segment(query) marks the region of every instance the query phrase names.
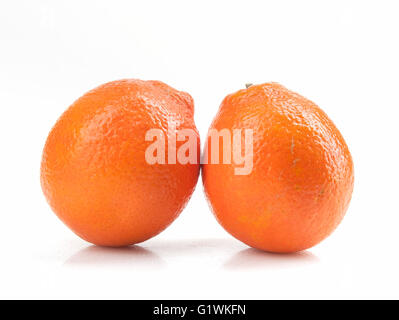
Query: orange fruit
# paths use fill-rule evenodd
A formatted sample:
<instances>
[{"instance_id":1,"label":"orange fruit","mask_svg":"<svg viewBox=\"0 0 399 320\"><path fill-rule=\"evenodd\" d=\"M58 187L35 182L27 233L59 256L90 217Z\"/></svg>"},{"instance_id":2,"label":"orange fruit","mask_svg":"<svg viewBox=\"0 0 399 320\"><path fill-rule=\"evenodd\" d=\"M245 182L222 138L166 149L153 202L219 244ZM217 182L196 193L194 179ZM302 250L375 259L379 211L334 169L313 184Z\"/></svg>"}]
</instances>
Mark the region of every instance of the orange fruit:
<instances>
[{"instance_id":1,"label":"orange fruit","mask_svg":"<svg viewBox=\"0 0 399 320\"><path fill-rule=\"evenodd\" d=\"M254 85L227 96L222 103L210 129L215 130L253 129L253 166L249 174L237 174L235 169L244 166L235 162L215 164L209 160L203 166L203 183L208 200L217 219L224 228L235 237L250 246L272 252L294 252L312 247L331 234L343 218L350 202L354 181L354 172L352 158L343 137L330 119L316 104L276 83L267 83L259 85ZM206 149L210 155L212 147L212 140L208 134ZM220 138L220 158L227 147ZM240 137L242 152L245 141L243 133Z\"/></svg>"},{"instance_id":2,"label":"orange fruit","mask_svg":"<svg viewBox=\"0 0 399 320\"><path fill-rule=\"evenodd\" d=\"M62 221L80 237L94 244L106 246L123 246L138 243L153 237L169 225L180 213L189 199L195 187L199 173L199 162L182 164L178 162L174 164L160 163L149 164L146 158L146 151L151 142L144 138L149 129L160 129L168 139L170 134L168 127L170 121L176 121L176 130L191 129L195 136L194 146L199 158L199 136L193 120L193 100L189 94L178 91L159 81L121 80L104 84L85 94L70 106L57 122L49 135L44 149L41 167L41 183L43 191L52 209ZM187 141L176 141L176 148L182 147ZM167 149L166 158L170 154Z\"/></svg>"}]
</instances>

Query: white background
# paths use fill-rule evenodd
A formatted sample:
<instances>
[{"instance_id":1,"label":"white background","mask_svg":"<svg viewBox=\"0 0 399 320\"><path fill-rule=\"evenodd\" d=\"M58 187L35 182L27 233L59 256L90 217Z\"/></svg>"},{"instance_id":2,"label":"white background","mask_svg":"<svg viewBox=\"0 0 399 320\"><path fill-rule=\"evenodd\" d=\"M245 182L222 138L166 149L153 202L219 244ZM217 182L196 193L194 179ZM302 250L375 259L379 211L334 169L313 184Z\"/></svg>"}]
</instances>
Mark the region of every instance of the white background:
<instances>
[{"instance_id":1,"label":"white background","mask_svg":"<svg viewBox=\"0 0 399 320\"><path fill-rule=\"evenodd\" d=\"M398 186L399 176L398 128L399 100L399 9L397 1L88 1L2 1L0 5L0 126L1 147L0 168L0 298L130 298L134 299L217 298L257 299L280 298L399 298L398 254L399 234ZM190 202L179 218L163 233L139 246L122 249L106 249L92 246L77 237L58 220L48 206L40 189L39 172L42 150L48 133L58 117L77 98L97 85L121 78L156 79L190 93L195 101L195 121L203 139L223 97L241 88L248 82L258 83L276 81L316 102L333 120L347 141L355 162L355 190L346 218L330 238L308 251L290 255L267 254L251 249L231 237L217 224L206 203L200 181Z\"/></svg>"}]
</instances>

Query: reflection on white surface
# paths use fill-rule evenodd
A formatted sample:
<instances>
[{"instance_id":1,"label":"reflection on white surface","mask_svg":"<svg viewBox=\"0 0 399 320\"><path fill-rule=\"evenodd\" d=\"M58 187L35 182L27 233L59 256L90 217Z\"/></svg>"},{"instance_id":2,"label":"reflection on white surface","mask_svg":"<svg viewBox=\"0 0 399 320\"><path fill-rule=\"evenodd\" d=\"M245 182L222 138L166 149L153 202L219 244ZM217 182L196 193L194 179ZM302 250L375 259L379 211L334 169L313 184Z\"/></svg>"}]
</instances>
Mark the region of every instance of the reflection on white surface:
<instances>
[{"instance_id":1,"label":"reflection on white surface","mask_svg":"<svg viewBox=\"0 0 399 320\"><path fill-rule=\"evenodd\" d=\"M252 248L248 248L240 251L227 260L223 267L227 269L236 270L248 269L253 268L270 268L293 267L297 267L301 265L306 265L319 262L319 258L312 253L308 251L304 251L295 253L281 254L277 253L271 253Z\"/></svg>"},{"instance_id":2,"label":"reflection on white surface","mask_svg":"<svg viewBox=\"0 0 399 320\"><path fill-rule=\"evenodd\" d=\"M150 250L137 246L133 246L117 248L113 248L101 247L92 245L79 251L66 260L64 264L65 266L78 265L103 266L125 265L130 266L160 267L164 265L163 260L156 254Z\"/></svg>"},{"instance_id":3,"label":"reflection on white surface","mask_svg":"<svg viewBox=\"0 0 399 320\"><path fill-rule=\"evenodd\" d=\"M157 268L171 264L179 264L179 260L189 263L197 263L201 264L203 268L220 268L231 270L243 270L261 268L278 268L295 267L317 263L320 259L309 251L287 254L282 254L270 253L251 248L247 248L243 249L243 244L232 239L170 239L166 240L153 240L145 243L146 247L134 245L129 247L117 248L98 247L93 245L80 250L67 259L64 263L65 266L79 266L102 267L119 266L149 268Z\"/></svg>"},{"instance_id":4,"label":"reflection on white surface","mask_svg":"<svg viewBox=\"0 0 399 320\"><path fill-rule=\"evenodd\" d=\"M162 257L167 256L198 256L219 256L242 249L243 244L231 238L202 238L198 239L175 239L161 240L155 239L145 244L152 250L158 252Z\"/></svg>"}]
</instances>

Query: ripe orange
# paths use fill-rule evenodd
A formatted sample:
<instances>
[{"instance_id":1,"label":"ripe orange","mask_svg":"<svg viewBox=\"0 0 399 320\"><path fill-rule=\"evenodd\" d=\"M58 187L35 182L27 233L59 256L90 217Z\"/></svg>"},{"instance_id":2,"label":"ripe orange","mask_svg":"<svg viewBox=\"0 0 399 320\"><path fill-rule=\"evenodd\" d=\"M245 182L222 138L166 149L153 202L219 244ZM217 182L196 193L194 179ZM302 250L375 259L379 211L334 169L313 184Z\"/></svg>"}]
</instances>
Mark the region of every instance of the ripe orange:
<instances>
[{"instance_id":1,"label":"ripe orange","mask_svg":"<svg viewBox=\"0 0 399 320\"><path fill-rule=\"evenodd\" d=\"M41 170L41 182L44 193L51 207L58 217L78 235L84 239L97 245L112 246L122 246L141 242L156 235L169 225L180 213L189 199L195 187L199 173L199 160L194 164L148 164L145 158L145 152L151 142L145 141L146 132L151 129L161 129L168 136L168 121L176 119L176 130L192 129L196 134L195 148L199 155L199 136L195 126L193 116L194 110L192 97L184 92L180 92L159 81L121 80L102 85L87 93L70 106L58 121L50 133L44 149ZM186 141L177 141L177 149Z\"/></svg>"},{"instance_id":2,"label":"ripe orange","mask_svg":"<svg viewBox=\"0 0 399 320\"><path fill-rule=\"evenodd\" d=\"M293 252L310 248L324 239L335 229L342 219L350 202L354 181L354 172L352 159L346 143L337 128L322 110L312 102L276 83L265 83L237 91L224 99L210 129L253 129L253 169L249 175L235 175L234 169L243 165L231 164L203 164L203 180L205 191L216 218L224 228L236 238L253 247L273 252ZM212 143L208 134L206 149L210 152Z\"/></svg>"}]
</instances>

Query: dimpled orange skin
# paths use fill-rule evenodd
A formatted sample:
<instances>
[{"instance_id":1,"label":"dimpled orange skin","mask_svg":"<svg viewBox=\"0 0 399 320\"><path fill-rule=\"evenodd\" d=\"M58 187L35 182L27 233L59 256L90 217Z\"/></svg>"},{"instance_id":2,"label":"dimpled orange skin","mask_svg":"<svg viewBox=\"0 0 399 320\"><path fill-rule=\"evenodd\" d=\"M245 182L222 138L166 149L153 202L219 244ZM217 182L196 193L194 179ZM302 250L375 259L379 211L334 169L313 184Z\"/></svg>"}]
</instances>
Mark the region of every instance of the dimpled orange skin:
<instances>
[{"instance_id":1,"label":"dimpled orange skin","mask_svg":"<svg viewBox=\"0 0 399 320\"><path fill-rule=\"evenodd\" d=\"M121 80L102 85L87 93L70 106L58 121L50 133L44 149L41 168L41 183L44 194L53 210L62 221L80 237L94 244L106 246L123 246L138 243L153 237L169 225L180 213L189 199L196 185L199 173L199 164L148 164L145 158L145 150L154 141L145 141L145 135L148 129L162 129L166 138L169 119L180 121L175 129L193 129L197 136L196 147L199 156L199 136L193 120L194 107L192 97L184 92L180 92L159 81ZM177 149L184 143L177 141ZM166 163L168 154L166 150Z\"/></svg>"},{"instance_id":2,"label":"dimpled orange skin","mask_svg":"<svg viewBox=\"0 0 399 320\"><path fill-rule=\"evenodd\" d=\"M352 159L346 143L337 128L322 110L312 102L276 83L258 84L226 96L210 128L218 129L253 129L253 171L248 175L234 175L234 168L244 166L233 164L204 164L202 173L205 192L216 218L229 233L249 246L271 252L295 252L312 247L330 235L343 218L350 202L354 181L354 171ZM208 135L207 148L210 153L211 141Z\"/></svg>"}]
</instances>

